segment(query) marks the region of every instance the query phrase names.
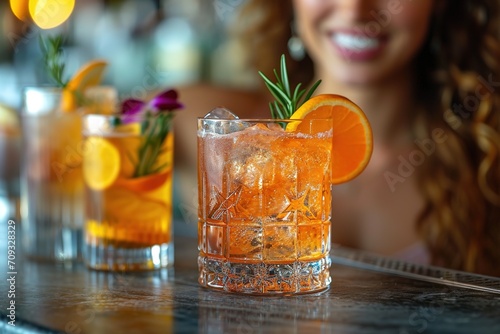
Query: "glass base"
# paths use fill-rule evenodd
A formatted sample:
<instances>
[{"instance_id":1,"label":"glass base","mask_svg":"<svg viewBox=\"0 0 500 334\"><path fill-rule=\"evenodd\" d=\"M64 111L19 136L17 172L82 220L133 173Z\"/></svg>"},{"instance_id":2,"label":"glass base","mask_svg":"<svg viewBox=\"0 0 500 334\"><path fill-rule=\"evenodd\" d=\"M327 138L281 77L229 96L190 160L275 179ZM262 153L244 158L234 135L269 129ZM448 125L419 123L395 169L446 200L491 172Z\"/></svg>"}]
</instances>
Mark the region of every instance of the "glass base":
<instances>
[{"instance_id":1,"label":"glass base","mask_svg":"<svg viewBox=\"0 0 500 334\"><path fill-rule=\"evenodd\" d=\"M83 258L83 207L80 194L69 194L65 195L58 193L48 185L44 186L40 185L36 186L32 185L30 188L24 187L24 193L21 199L21 208L22 212L21 223L22 235L24 250L29 258L39 261L62 262L81 262Z\"/></svg>"},{"instance_id":2,"label":"glass base","mask_svg":"<svg viewBox=\"0 0 500 334\"><path fill-rule=\"evenodd\" d=\"M47 221L37 221L37 224L30 224L35 228L29 229L24 226L23 234L25 250L27 257L33 260L39 261L58 262L64 262L71 261L80 262L83 258L82 254L83 246L83 233L82 229L66 227L54 226Z\"/></svg>"},{"instance_id":3,"label":"glass base","mask_svg":"<svg viewBox=\"0 0 500 334\"><path fill-rule=\"evenodd\" d=\"M198 256L199 276L199 283L203 286L237 293L263 295L286 295L310 293L326 290L331 282L330 272L331 260L328 256L314 261L299 261L286 264L277 264L253 263L255 264L230 262L222 259L211 258L203 256Z\"/></svg>"},{"instance_id":4,"label":"glass base","mask_svg":"<svg viewBox=\"0 0 500 334\"><path fill-rule=\"evenodd\" d=\"M92 269L110 271L138 271L153 270L173 266L174 260L173 243L166 243L140 248L118 248L111 245L97 245L87 244L85 248L85 261L87 266Z\"/></svg>"}]
</instances>

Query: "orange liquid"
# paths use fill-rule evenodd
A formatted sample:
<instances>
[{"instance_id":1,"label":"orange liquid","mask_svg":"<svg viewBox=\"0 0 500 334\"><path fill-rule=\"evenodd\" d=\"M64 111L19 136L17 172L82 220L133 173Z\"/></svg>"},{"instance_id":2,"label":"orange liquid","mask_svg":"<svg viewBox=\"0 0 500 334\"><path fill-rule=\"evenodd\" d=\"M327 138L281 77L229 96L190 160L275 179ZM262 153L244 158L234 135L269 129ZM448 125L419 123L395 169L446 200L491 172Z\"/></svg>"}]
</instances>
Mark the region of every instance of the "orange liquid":
<instances>
[{"instance_id":1,"label":"orange liquid","mask_svg":"<svg viewBox=\"0 0 500 334\"><path fill-rule=\"evenodd\" d=\"M331 198L329 178L331 149L331 137L297 135L278 131L271 131L260 125L244 131L228 135L210 135L198 138L199 158L199 214L198 229L201 266L200 284L232 291L256 293L282 293L313 290L319 288L304 281L278 279L273 276L277 271L326 262L330 248L330 218ZM217 277L217 269L213 270L214 263L228 263L235 268L233 278ZM321 279L329 282L329 273L322 273Z\"/></svg>"},{"instance_id":2,"label":"orange liquid","mask_svg":"<svg viewBox=\"0 0 500 334\"><path fill-rule=\"evenodd\" d=\"M120 168L118 177L108 188L97 191L86 186L86 240L88 244L112 246L119 248L141 248L171 242L172 219L171 206L172 200L173 134L170 133L164 143L163 152L158 157L157 166L165 166L157 173L137 178L133 178L134 168L138 158L138 149L143 139L141 136L123 134L103 137L108 141L118 150L120 157ZM90 135L87 139L92 140Z\"/></svg>"}]
</instances>

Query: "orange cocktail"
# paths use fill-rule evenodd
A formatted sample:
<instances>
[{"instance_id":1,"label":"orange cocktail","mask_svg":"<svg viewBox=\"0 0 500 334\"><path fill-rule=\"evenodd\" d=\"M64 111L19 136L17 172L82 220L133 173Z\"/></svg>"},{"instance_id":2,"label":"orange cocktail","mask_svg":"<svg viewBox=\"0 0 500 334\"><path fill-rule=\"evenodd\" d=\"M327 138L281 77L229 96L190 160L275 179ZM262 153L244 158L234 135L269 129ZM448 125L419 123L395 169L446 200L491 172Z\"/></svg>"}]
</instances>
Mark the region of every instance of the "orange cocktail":
<instances>
[{"instance_id":1,"label":"orange cocktail","mask_svg":"<svg viewBox=\"0 0 500 334\"><path fill-rule=\"evenodd\" d=\"M200 285L233 292L257 294L287 294L313 292L327 288L331 280L329 270L331 189L330 180L332 140L332 131L318 132L306 130L318 128L313 124L330 120L244 120L198 119L198 148L199 218L198 222ZM285 131L284 128L297 128L296 124L301 122L300 131Z\"/></svg>"},{"instance_id":2,"label":"orange cocktail","mask_svg":"<svg viewBox=\"0 0 500 334\"><path fill-rule=\"evenodd\" d=\"M142 118L130 123L121 123L119 115L114 116L88 115L84 119L85 150L84 154L83 171L86 194L85 224L86 260L88 266L95 269L108 270L144 270L164 267L173 263L172 224L172 209L173 132L169 131L155 147L147 146L151 141L151 134L143 133L147 124L153 127L157 119L153 117L144 123ZM157 152L147 151L153 148Z\"/></svg>"}]
</instances>

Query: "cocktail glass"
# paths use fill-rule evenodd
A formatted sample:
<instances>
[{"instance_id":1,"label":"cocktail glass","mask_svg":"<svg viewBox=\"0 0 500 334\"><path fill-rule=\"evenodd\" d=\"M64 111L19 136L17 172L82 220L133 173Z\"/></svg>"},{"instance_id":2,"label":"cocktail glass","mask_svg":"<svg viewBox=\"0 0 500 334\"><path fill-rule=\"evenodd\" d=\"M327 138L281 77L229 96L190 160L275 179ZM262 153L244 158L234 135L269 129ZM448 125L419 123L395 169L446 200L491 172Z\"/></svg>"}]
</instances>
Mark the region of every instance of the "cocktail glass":
<instances>
[{"instance_id":1,"label":"cocktail glass","mask_svg":"<svg viewBox=\"0 0 500 334\"><path fill-rule=\"evenodd\" d=\"M58 88L38 87L29 87L24 92L22 114L23 152L21 187L21 211L24 247L29 257L37 259L55 261L78 260L82 258L83 196L83 183L81 177L81 110L63 112L61 108L62 91Z\"/></svg>"},{"instance_id":2,"label":"cocktail glass","mask_svg":"<svg viewBox=\"0 0 500 334\"><path fill-rule=\"evenodd\" d=\"M4 106L0 102L0 220L7 222L10 218L19 221L20 177L21 130L19 118L15 110Z\"/></svg>"},{"instance_id":3,"label":"cocktail glass","mask_svg":"<svg viewBox=\"0 0 500 334\"><path fill-rule=\"evenodd\" d=\"M332 122L324 119L304 120L237 120L204 118L198 120L198 166L199 204L198 213L199 283L203 286L232 292L269 295L306 293L324 290L330 285L330 214L331 206L330 165L332 145L332 131L314 133L316 122ZM294 128L302 121L301 131L284 131L283 127Z\"/></svg>"},{"instance_id":4,"label":"cocktail glass","mask_svg":"<svg viewBox=\"0 0 500 334\"><path fill-rule=\"evenodd\" d=\"M122 115L86 115L83 124L83 133L85 140L83 169L86 197L85 222L85 261L88 267L99 270L114 270L127 271L156 269L173 265L172 215L173 133L170 129L157 149L154 161L148 161L154 152L145 147L151 142L154 132L144 130L154 128L156 119L140 115L131 121ZM155 172L143 175L138 172L147 165Z\"/></svg>"}]
</instances>

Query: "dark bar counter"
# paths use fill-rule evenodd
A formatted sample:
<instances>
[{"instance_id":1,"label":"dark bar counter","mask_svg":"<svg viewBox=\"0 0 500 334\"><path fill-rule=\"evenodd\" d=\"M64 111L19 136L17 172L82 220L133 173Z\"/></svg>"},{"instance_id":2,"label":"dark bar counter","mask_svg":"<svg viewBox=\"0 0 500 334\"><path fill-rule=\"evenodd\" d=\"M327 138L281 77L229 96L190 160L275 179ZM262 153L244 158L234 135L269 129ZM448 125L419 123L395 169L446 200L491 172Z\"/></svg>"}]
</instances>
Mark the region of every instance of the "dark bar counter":
<instances>
[{"instance_id":1,"label":"dark bar counter","mask_svg":"<svg viewBox=\"0 0 500 334\"><path fill-rule=\"evenodd\" d=\"M196 240L189 238L175 238L175 265L173 269L138 273L110 273L87 270L83 264L66 265L34 262L21 257L16 259L15 298L7 298L10 289L5 242L4 235L1 240L0 281L0 333L266 333L500 333L500 280L484 276L479 276L427 267L419 267L342 248L332 250L332 283L330 289L322 293L289 297L267 297L238 295L201 288L197 282L197 259ZM15 327L9 325L9 302L15 300Z\"/></svg>"}]
</instances>

